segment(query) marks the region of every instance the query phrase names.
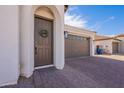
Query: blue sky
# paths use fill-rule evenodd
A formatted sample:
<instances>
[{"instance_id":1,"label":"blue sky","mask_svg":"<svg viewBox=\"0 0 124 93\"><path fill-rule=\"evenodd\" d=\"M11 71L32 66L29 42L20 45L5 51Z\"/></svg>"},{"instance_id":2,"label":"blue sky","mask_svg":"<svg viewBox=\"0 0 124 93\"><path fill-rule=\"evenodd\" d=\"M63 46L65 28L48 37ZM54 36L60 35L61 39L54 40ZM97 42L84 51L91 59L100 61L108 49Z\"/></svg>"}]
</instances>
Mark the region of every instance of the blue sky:
<instances>
[{"instance_id":1,"label":"blue sky","mask_svg":"<svg viewBox=\"0 0 124 93\"><path fill-rule=\"evenodd\" d=\"M124 6L114 5L116 6L112 5L107 5L109 6L105 5L71 5L73 6L69 6L69 8L66 13L65 16L65 24L67 24L81 28L85 28L95 31L99 34L104 35L111 35L109 36L114 35L124 33Z\"/></svg>"}]
</instances>

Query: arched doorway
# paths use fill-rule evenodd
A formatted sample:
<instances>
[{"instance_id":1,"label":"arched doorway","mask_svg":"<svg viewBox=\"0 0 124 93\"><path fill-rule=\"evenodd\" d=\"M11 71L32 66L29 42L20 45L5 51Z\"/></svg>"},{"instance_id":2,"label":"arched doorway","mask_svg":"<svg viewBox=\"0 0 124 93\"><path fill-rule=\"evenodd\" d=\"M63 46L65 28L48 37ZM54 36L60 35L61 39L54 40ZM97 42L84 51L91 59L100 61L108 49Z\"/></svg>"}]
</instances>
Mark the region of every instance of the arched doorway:
<instances>
[{"instance_id":1,"label":"arched doorway","mask_svg":"<svg viewBox=\"0 0 124 93\"><path fill-rule=\"evenodd\" d=\"M42 7L38 7L40 8L36 9L34 16L34 50L35 48L34 53L34 65L36 69L42 68L48 66L46 67L53 66L53 48L54 42L53 37L54 29L53 31L54 22L53 24L54 20L54 16L52 12L49 8L41 6Z\"/></svg>"},{"instance_id":2,"label":"arched doorway","mask_svg":"<svg viewBox=\"0 0 124 93\"><path fill-rule=\"evenodd\" d=\"M21 16L20 21L21 27L20 44L20 67L21 71L20 71L22 76L30 77L32 74L34 70L35 66L34 57L35 53L34 49L35 51L34 45L35 47L34 40L34 23L36 11L37 10L42 12L41 14L42 18L44 19L48 19L53 20L53 42L55 42L51 44L53 44L53 66L54 66L58 69L63 69L64 65L64 6L46 5L37 5L35 6L21 6ZM42 15L43 14L47 14L46 16ZM51 14L52 12L52 16ZM48 12L49 11L51 12Z\"/></svg>"}]
</instances>

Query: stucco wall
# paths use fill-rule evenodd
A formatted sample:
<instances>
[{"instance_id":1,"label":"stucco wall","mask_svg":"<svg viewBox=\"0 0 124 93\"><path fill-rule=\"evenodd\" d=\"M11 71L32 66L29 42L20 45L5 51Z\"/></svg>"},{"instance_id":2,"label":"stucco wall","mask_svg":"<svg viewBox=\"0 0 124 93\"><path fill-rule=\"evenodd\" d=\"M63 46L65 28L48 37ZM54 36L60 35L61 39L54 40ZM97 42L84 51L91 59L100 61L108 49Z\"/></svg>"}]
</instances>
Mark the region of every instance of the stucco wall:
<instances>
[{"instance_id":1,"label":"stucco wall","mask_svg":"<svg viewBox=\"0 0 124 93\"><path fill-rule=\"evenodd\" d=\"M106 46L109 46L107 47L108 53L112 54L112 40L104 40L100 41L94 41L94 50L96 54L96 46L98 45L100 45L104 48L102 49L106 49Z\"/></svg>"},{"instance_id":2,"label":"stucco wall","mask_svg":"<svg viewBox=\"0 0 124 93\"><path fill-rule=\"evenodd\" d=\"M94 54L94 46L93 41L95 37L96 33L95 32L84 29L82 29L75 27L67 25L65 25L64 30L65 31L69 31L67 32L75 35L77 35L86 37L90 37L90 55L93 56Z\"/></svg>"},{"instance_id":3,"label":"stucco wall","mask_svg":"<svg viewBox=\"0 0 124 93\"><path fill-rule=\"evenodd\" d=\"M0 6L0 86L9 84L13 84L16 83L19 75L19 20L18 15L19 11L18 10L18 6L11 6L3 5L5 6Z\"/></svg>"},{"instance_id":4,"label":"stucco wall","mask_svg":"<svg viewBox=\"0 0 124 93\"><path fill-rule=\"evenodd\" d=\"M39 7L36 11L35 9L35 14L41 16L45 18L54 19L54 15L53 14L50 10L49 8L45 7Z\"/></svg>"},{"instance_id":5,"label":"stucco wall","mask_svg":"<svg viewBox=\"0 0 124 93\"><path fill-rule=\"evenodd\" d=\"M118 46L119 54L120 52L120 44L121 42L117 40L111 40L113 39L109 40L104 40L98 41L94 41L94 50L96 53L96 47L97 45L101 45L103 49L106 49L104 50L108 52L106 53L112 54L113 52L113 48L112 43L114 42L118 42L119 45ZM109 47L106 47L107 46Z\"/></svg>"},{"instance_id":6,"label":"stucco wall","mask_svg":"<svg viewBox=\"0 0 124 93\"><path fill-rule=\"evenodd\" d=\"M24 76L29 77L31 76L34 70L34 13L35 8L37 8L41 5L36 6L26 5L24 6L0 6L0 12L1 10L0 19L0 44L1 42L0 49L0 86L4 85L13 84L17 83L18 78L20 74ZM64 6L62 5L44 5L47 7L53 12L54 18L54 66L58 69L63 69L64 65ZM46 15L47 17L51 17L50 15ZM47 11L46 14L48 14ZM51 20L53 18L52 16Z\"/></svg>"}]
</instances>

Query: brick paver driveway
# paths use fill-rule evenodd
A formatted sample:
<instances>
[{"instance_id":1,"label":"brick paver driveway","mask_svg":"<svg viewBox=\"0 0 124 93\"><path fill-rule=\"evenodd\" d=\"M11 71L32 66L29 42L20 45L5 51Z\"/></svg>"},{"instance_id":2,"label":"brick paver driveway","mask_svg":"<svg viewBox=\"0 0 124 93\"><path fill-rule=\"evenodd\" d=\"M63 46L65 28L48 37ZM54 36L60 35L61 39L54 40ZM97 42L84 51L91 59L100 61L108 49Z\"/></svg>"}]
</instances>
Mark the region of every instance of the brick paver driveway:
<instances>
[{"instance_id":1,"label":"brick paver driveway","mask_svg":"<svg viewBox=\"0 0 124 93\"><path fill-rule=\"evenodd\" d=\"M119 87L124 87L124 60L116 59L112 59L112 57L98 56L94 56L96 57L79 58L73 59L67 59L66 62L65 66L63 70L57 70L54 68L53 67L49 68L41 69L34 71L34 72L33 76L28 79L27 79L23 77L20 78L18 83L17 85L7 86L5 87L41 87L41 88L45 87L49 88L54 87L70 87L75 88L77 87L82 88L93 87L91 88L98 87L108 88ZM123 55L122 59L124 57ZM116 55L115 57L117 57Z\"/></svg>"}]
</instances>

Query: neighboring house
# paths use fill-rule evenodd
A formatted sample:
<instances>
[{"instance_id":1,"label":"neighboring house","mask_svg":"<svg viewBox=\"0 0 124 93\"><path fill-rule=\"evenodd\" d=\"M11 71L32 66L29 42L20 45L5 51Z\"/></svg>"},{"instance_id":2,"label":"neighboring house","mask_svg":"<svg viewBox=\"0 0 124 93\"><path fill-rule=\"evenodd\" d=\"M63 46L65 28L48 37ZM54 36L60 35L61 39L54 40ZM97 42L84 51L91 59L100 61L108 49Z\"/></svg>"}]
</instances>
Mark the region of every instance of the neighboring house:
<instances>
[{"instance_id":1,"label":"neighboring house","mask_svg":"<svg viewBox=\"0 0 124 93\"><path fill-rule=\"evenodd\" d=\"M75 27L67 25L65 25L65 30L64 28L65 34L65 58L69 58L80 57L93 56L94 54L94 47L93 43L94 37L96 34L97 33L89 30L83 29L82 29Z\"/></svg>"},{"instance_id":2,"label":"neighboring house","mask_svg":"<svg viewBox=\"0 0 124 93\"><path fill-rule=\"evenodd\" d=\"M69 56L72 57L79 57L93 55L94 53L93 49L94 49L93 43L95 32L92 32L84 29L80 29L75 27L69 26L66 25L64 30L64 13L68 7L66 4L66 6L60 5L26 5L22 6L14 5L12 6L7 5L3 6L0 6L0 12L1 10L0 19L0 44L1 42L0 49L0 86L12 84L16 84L20 75L28 78L32 75L34 70L36 69L53 66L57 68L58 69L63 69L65 62L65 57ZM70 47L70 49L75 50L70 53L76 54L74 56L66 54L66 51L64 54L64 49L68 50L69 48L65 48L66 47L68 46L68 42L70 42L71 46L75 46L74 47ZM67 37L64 39L64 31L65 29L68 33ZM73 44L69 41L71 40L74 41ZM64 40L65 40L66 43L64 48L64 46Z\"/></svg>"},{"instance_id":3,"label":"neighboring house","mask_svg":"<svg viewBox=\"0 0 124 93\"><path fill-rule=\"evenodd\" d=\"M110 37L97 35L96 34L94 42L95 50L94 48L96 54L96 49L98 45L103 51L103 53L108 54L113 54L120 53L120 46L121 40L114 37Z\"/></svg>"}]
</instances>

